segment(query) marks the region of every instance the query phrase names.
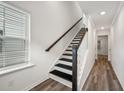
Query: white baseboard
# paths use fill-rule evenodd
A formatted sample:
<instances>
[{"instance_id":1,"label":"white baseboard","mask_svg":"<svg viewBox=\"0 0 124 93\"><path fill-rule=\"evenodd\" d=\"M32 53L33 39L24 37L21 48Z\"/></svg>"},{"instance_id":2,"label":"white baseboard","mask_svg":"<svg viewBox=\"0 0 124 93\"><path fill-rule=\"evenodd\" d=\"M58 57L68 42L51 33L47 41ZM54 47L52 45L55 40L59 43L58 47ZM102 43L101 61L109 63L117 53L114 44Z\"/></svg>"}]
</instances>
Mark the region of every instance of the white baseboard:
<instances>
[{"instance_id":1,"label":"white baseboard","mask_svg":"<svg viewBox=\"0 0 124 93\"><path fill-rule=\"evenodd\" d=\"M24 91L29 91L30 90L41 83L48 79L49 79L48 73L47 75L44 75L41 80L38 80L32 84L21 90Z\"/></svg>"},{"instance_id":2,"label":"white baseboard","mask_svg":"<svg viewBox=\"0 0 124 93\"><path fill-rule=\"evenodd\" d=\"M111 63L112 67L116 75L118 80L119 80L119 84L120 82L122 89L123 87L123 92L124 90L124 88L123 83L119 76L118 72L112 63L111 61Z\"/></svg>"},{"instance_id":3,"label":"white baseboard","mask_svg":"<svg viewBox=\"0 0 124 93\"><path fill-rule=\"evenodd\" d=\"M85 82L87 79L92 69L95 62L95 56L92 58L93 62L90 68L85 77L83 81L81 81L81 84L79 89L77 90L82 91L83 85L84 87ZM87 64L87 61L86 62Z\"/></svg>"}]
</instances>

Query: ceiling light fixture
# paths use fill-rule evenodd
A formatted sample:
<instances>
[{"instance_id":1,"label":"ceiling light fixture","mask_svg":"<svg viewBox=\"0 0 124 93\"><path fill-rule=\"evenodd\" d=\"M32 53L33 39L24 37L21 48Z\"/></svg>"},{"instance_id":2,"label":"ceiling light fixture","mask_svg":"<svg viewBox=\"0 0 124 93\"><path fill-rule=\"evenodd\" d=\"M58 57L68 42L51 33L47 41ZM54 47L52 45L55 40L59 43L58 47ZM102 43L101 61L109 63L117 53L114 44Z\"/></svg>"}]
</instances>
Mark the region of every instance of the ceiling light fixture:
<instances>
[{"instance_id":1,"label":"ceiling light fixture","mask_svg":"<svg viewBox=\"0 0 124 93\"><path fill-rule=\"evenodd\" d=\"M101 27L101 30L104 30L104 27Z\"/></svg>"},{"instance_id":2,"label":"ceiling light fixture","mask_svg":"<svg viewBox=\"0 0 124 93\"><path fill-rule=\"evenodd\" d=\"M105 15L106 13L107 12L104 11L100 12L100 15Z\"/></svg>"}]
</instances>

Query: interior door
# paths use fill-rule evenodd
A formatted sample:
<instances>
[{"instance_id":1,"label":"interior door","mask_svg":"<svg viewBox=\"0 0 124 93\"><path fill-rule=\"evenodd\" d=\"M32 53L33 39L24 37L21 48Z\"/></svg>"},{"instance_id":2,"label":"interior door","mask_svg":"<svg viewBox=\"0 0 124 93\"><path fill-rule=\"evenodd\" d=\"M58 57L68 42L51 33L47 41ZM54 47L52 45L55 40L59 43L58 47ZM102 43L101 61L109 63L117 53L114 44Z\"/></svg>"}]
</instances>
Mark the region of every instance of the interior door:
<instances>
[{"instance_id":1,"label":"interior door","mask_svg":"<svg viewBox=\"0 0 124 93\"><path fill-rule=\"evenodd\" d=\"M97 51L98 55L108 55L108 36L98 36L97 43Z\"/></svg>"}]
</instances>

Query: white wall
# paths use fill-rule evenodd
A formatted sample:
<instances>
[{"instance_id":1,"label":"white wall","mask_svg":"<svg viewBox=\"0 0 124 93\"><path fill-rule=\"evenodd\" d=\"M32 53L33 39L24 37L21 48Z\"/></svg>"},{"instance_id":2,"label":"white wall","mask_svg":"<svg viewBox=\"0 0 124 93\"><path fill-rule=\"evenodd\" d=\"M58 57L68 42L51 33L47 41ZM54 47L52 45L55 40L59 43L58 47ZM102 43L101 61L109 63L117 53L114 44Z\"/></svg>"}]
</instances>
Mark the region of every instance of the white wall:
<instances>
[{"instance_id":1,"label":"white wall","mask_svg":"<svg viewBox=\"0 0 124 93\"><path fill-rule=\"evenodd\" d=\"M121 7L120 8L120 9L117 14L118 14L115 19L112 26L111 31L111 37L112 43L111 41L112 46L111 44L112 48L112 60L111 62L115 72L124 90L124 20L123 22L124 18L124 2Z\"/></svg>"},{"instance_id":2,"label":"white wall","mask_svg":"<svg viewBox=\"0 0 124 93\"><path fill-rule=\"evenodd\" d=\"M110 29L107 29L103 30L97 30L96 32L97 36L105 35L109 35L110 31Z\"/></svg>"},{"instance_id":3,"label":"white wall","mask_svg":"<svg viewBox=\"0 0 124 93\"><path fill-rule=\"evenodd\" d=\"M7 4L8 3L15 6L27 11L31 14L31 45L30 43L31 49L31 62L35 64L35 66L31 68L26 69L19 71L0 76L0 90L26 90L30 89L48 78L48 73L51 67L56 61L56 60L60 55L67 45L69 43L66 41L70 41L74 34L81 28L82 24L83 23L80 23L72 30L70 34L63 39L49 52L45 52L46 47L47 48L56 40L66 31L82 16L82 13L77 3L73 2L29 2L20 2L16 1L10 2L8 0Z\"/></svg>"},{"instance_id":4,"label":"white wall","mask_svg":"<svg viewBox=\"0 0 124 93\"><path fill-rule=\"evenodd\" d=\"M83 84L81 86L83 87L84 84L93 66L95 61L95 45L96 33L95 29L94 24L91 19L89 16L88 21L88 45L87 54L88 52L84 66L83 73L81 78L82 78L81 84Z\"/></svg>"}]
</instances>

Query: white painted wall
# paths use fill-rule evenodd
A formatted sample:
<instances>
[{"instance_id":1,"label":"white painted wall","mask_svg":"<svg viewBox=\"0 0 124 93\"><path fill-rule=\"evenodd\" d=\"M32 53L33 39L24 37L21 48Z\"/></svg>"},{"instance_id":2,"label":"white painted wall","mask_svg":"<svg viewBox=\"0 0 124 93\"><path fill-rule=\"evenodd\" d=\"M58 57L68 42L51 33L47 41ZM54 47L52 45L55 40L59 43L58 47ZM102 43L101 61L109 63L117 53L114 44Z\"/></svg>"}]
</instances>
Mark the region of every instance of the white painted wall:
<instances>
[{"instance_id":1,"label":"white painted wall","mask_svg":"<svg viewBox=\"0 0 124 93\"><path fill-rule=\"evenodd\" d=\"M97 30L96 35L97 33L97 36L105 35L109 35L110 31L110 29L106 29L104 30Z\"/></svg>"},{"instance_id":2,"label":"white painted wall","mask_svg":"<svg viewBox=\"0 0 124 93\"><path fill-rule=\"evenodd\" d=\"M88 54L87 56L88 52L87 49L88 51L88 35L87 31L81 43L79 48L78 49L78 55L77 59L78 57L77 67L78 69L77 70L78 74L77 72L78 78L77 79L78 83L77 81L78 90L81 90L82 88L82 83L83 79L82 78L84 70L85 65L86 63L85 64Z\"/></svg>"},{"instance_id":3,"label":"white painted wall","mask_svg":"<svg viewBox=\"0 0 124 93\"><path fill-rule=\"evenodd\" d=\"M56 61L56 59L57 59L68 44L68 41L71 40L71 39L76 32L77 31L81 28L82 24L83 23L79 23L71 32L70 34L63 39L49 52L45 52L46 47L47 48L56 40L66 31L82 16L82 13L79 6L74 2L31 2L20 2L16 1L10 2L8 0L7 4L8 3L15 6L27 11L31 14L31 45L30 43L31 49L31 62L35 64L35 66L31 68L26 69L11 73L1 76L0 77L0 90L28 90L40 83L48 78L48 73L51 67Z\"/></svg>"},{"instance_id":4,"label":"white painted wall","mask_svg":"<svg viewBox=\"0 0 124 93\"><path fill-rule=\"evenodd\" d=\"M79 85L83 87L84 84L92 68L95 61L95 43L96 33L95 29L94 24L89 16L88 21L88 46L87 53L84 65L83 72L81 79L83 79L81 81L81 85Z\"/></svg>"},{"instance_id":5,"label":"white painted wall","mask_svg":"<svg viewBox=\"0 0 124 93\"><path fill-rule=\"evenodd\" d=\"M114 21L113 22L111 30L111 37L112 43L111 41L112 46L111 44L112 48L112 60L111 62L115 72L124 90L124 20L123 22L124 18L124 2L120 7L120 8Z\"/></svg>"}]
</instances>

